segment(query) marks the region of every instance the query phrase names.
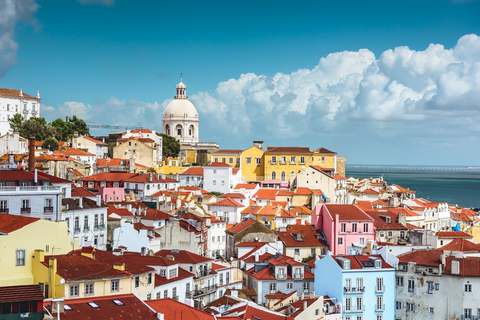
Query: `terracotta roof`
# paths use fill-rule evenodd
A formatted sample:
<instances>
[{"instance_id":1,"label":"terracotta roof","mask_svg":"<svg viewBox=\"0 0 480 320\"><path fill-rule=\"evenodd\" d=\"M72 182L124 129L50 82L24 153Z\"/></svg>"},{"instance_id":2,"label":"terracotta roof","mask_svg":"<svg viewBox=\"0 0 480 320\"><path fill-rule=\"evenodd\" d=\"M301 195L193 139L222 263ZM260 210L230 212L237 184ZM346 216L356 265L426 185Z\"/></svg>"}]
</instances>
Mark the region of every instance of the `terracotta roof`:
<instances>
[{"instance_id":1,"label":"terracotta roof","mask_svg":"<svg viewBox=\"0 0 480 320\"><path fill-rule=\"evenodd\" d=\"M234 188L235 189L254 189L259 185L255 184L246 184L241 183L237 184Z\"/></svg>"},{"instance_id":2,"label":"terracotta roof","mask_svg":"<svg viewBox=\"0 0 480 320\"><path fill-rule=\"evenodd\" d=\"M117 182L124 181L136 175L137 174L131 173L121 173L107 172L103 172L105 173L100 173L96 174L86 177L78 179L78 181L110 181Z\"/></svg>"},{"instance_id":3,"label":"terracotta roof","mask_svg":"<svg viewBox=\"0 0 480 320\"><path fill-rule=\"evenodd\" d=\"M201 263L207 261L212 261L212 259L207 258L197 254L184 250L178 250L178 252L173 250L168 250L164 249L159 251L155 253L155 255L165 257L169 256L173 256L174 257L174 261L180 263L185 263L194 264Z\"/></svg>"},{"instance_id":4,"label":"terracotta roof","mask_svg":"<svg viewBox=\"0 0 480 320\"><path fill-rule=\"evenodd\" d=\"M258 198L256 199L271 200L276 200L276 196L279 191L279 189L259 189L254 195L253 197Z\"/></svg>"},{"instance_id":5,"label":"terracotta roof","mask_svg":"<svg viewBox=\"0 0 480 320\"><path fill-rule=\"evenodd\" d=\"M358 269L371 268L375 266L371 263L371 261L370 257L374 257L378 259L382 260L382 268L394 268L384 260L381 256L382 255L336 255L331 257L341 266L341 263L340 263L338 258L341 258L350 260L350 268L353 269Z\"/></svg>"},{"instance_id":6,"label":"terracotta roof","mask_svg":"<svg viewBox=\"0 0 480 320\"><path fill-rule=\"evenodd\" d=\"M195 275L181 268L178 268L178 272L177 277L167 279L167 277L161 277L160 275L156 274L155 275L155 286L158 286L173 282L191 277L193 278L194 276ZM170 259L166 259L164 260L168 260Z\"/></svg>"},{"instance_id":7,"label":"terracotta roof","mask_svg":"<svg viewBox=\"0 0 480 320\"><path fill-rule=\"evenodd\" d=\"M372 221L374 220L363 211L355 205L351 204L352 205L329 204L325 204L326 207L331 215L332 219L335 219L335 215L339 214L339 220L344 221Z\"/></svg>"},{"instance_id":8,"label":"terracotta roof","mask_svg":"<svg viewBox=\"0 0 480 320\"><path fill-rule=\"evenodd\" d=\"M107 146L107 144L101 141L100 141L88 136L83 136L83 138L97 144Z\"/></svg>"},{"instance_id":9,"label":"terracotta roof","mask_svg":"<svg viewBox=\"0 0 480 320\"><path fill-rule=\"evenodd\" d=\"M173 216L167 213L157 209L148 208L146 211L146 215L141 219L150 220L159 220L175 218Z\"/></svg>"},{"instance_id":10,"label":"terracotta roof","mask_svg":"<svg viewBox=\"0 0 480 320\"><path fill-rule=\"evenodd\" d=\"M243 150L235 150L221 149L219 150L213 151L212 154L238 154L243 152Z\"/></svg>"},{"instance_id":11,"label":"terracotta roof","mask_svg":"<svg viewBox=\"0 0 480 320\"><path fill-rule=\"evenodd\" d=\"M67 169L74 173L75 175L79 177L83 177L84 176L81 172L76 169L68 167Z\"/></svg>"},{"instance_id":12,"label":"terracotta roof","mask_svg":"<svg viewBox=\"0 0 480 320\"><path fill-rule=\"evenodd\" d=\"M295 192L296 195L310 195L314 193L308 188L303 187L299 187Z\"/></svg>"},{"instance_id":13,"label":"terracotta roof","mask_svg":"<svg viewBox=\"0 0 480 320\"><path fill-rule=\"evenodd\" d=\"M232 227L226 230L230 233L234 234L238 233L243 230L255 223L257 222L256 220L252 219L248 219L236 224Z\"/></svg>"},{"instance_id":14,"label":"terracotta roof","mask_svg":"<svg viewBox=\"0 0 480 320\"><path fill-rule=\"evenodd\" d=\"M211 163L203 166L206 167L232 167L229 164L221 162L213 162Z\"/></svg>"},{"instance_id":15,"label":"terracotta roof","mask_svg":"<svg viewBox=\"0 0 480 320\"><path fill-rule=\"evenodd\" d=\"M323 240L318 239L319 234L312 225L308 225L294 224L296 225L291 225L286 228L286 231L277 231L277 235L286 247L301 247L328 246L327 242Z\"/></svg>"},{"instance_id":16,"label":"terracotta roof","mask_svg":"<svg viewBox=\"0 0 480 320\"><path fill-rule=\"evenodd\" d=\"M222 195L221 195L217 198L224 198L241 199L245 199L245 196L243 194L237 193L227 193Z\"/></svg>"},{"instance_id":17,"label":"terracotta roof","mask_svg":"<svg viewBox=\"0 0 480 320\"><path fill-rule=\"evenodd\" d=\"M267 147L267 151L264 153L275 154L310 154L312 153L308 147Z\"/></svg>"},{"instance_id":18,"label":"terracotta roof","mask_svg":"<svg viewBox=\"0 0 480 320\"><path fill-rule=\"evenodd\" d=\"M101 159L97 159L96 166L99 167L118 166L128 166L130 161L129 159L111 158L105 159L107 158L99 158ZM126 164L122 164L123 161Z\"/></svg>"},{"instance_id":19,"label":"terracotta roof","mask_svg":"<svg viewBox=\"0 0 480 320\"><path fill-rule=\"evenodd\" d=\"M471 239L474 237L462 231L439 231L435 233L438 238L466 238Z\"/></svg>"},{"instance_id":20,"label":"terracotta roof","mask_svg":"<svg viewBox=\"0 0 480 320\"><path fill-rule=\"evenodd\" d=\"M0 303L20 302L27 301L43 301L44 297L39 285L19 285L17 286L6 286L0 287Z\"/></svg>"},{"instance_id":21,"label":"terracotta roof","mask_svg":"<svg viewBox=\"0 0 480 320\"><path fill-rule=\"evenodd\" d=\"M113 214L115 214L121 217L130 217L134 216L134 214L126 208L117 208L113 206L112 206L108 208L107 213L108 215Z\"/></svg>"},{"instance_id":22,"label":"terracotta roof","mask_svg":"<svg viewBox=\"0 0 480 320\"><path fill-rule=\"evenodd\" d=\"M132 133L152 133L152 131L148 129L135 129L130 132Z\"/></svg>"},{"instance_id":23,"label":"terracotta roof","mask_svg":"<svg viewBox=\"0 0 480 320\"><path fill-rule=\"evenodd\" d=\"M201 167L190 167L181 172L180 175L196 175L203 176L204 172L204 169Z\"/></svg>"},{"instance_id":24,"label":"terracotta roof","mask_svg":"<svg viewBox=\"0 0 480 320\"><path fill-rule=\"evenodd\" d=\"M357 199L355 202L356 206L365 211L368 210L373 210L372 202L368 201L364 201L360 200Z\"/></svg>"},{"instance_id":25,"label":"terracotta roof","mask_svg":"<svg viewBox=\"0 0 480 320\"><path fill-rule=\"evenodd\" d=\"M148 172L147 174L136 174L125 180L129 182L152 183L156 183L161 182L159 183L172 182L178 182L177 180L167 177L163 178L160 176L158 176L158 179L156 174L151 174L151 176ZM150 182L150 175L152 180Z\"/></svg>"},{"instance_id":26,"label":"terracotta roof","mask_svg":"<svg viewBox=\"0 0 480 320\"><path fill-rule=\"evenodd\" d=\"M385 210L380 211L368 210L370 211L365 211L368 215L374 219L374 227L378 230L393 230L391 229L400 230L407 230L407 228L398 222L398 214ZM387 220L390 219L390 222Z\"/></svg>"},{"instance_id":27,"label":"terracotta roof","mask_svg":"<svg viewBox=\"0 0 480 320\"><path fill-rule=\"evenodd\" d=\"M183 320L187 319L204 320L213 320L216 318L214 316L203 311L192 307L178 301L168 298L163 299L153 300L146 300L145 303L149 305L152 309L159 313L163 314L165 320Z\"/></svg>"},{"instance_id":28,"label":"terracotta roof","mask_svg":"<svg viewBox=\"0 0 480 320\"><path fill-rule=\"evenodd\" d=\"M94 320L127 319L145 319L158 320L156 313L151 310L145 303L133 294L126 294L122 295L116 295L99 297L68 299L65 300L64 304L69 306L71 310L66 310L61 314L61 319L70 320ZM56 319L58 314L52 313L53 318ZM47 300L45 303L49 305L53 302ZM89 303L94 303L96 307L92 307Z\"/></svg>"},{"instance_id":29,"label":"terracotta roof","mask_svg":"<svg viewBox=\"0 0 480 320\"><path fill-rule=\"evenodd\" d=\"M398 263L406 264L409 262L414 262L418 265L429 266L433 266L438 267L441 262L441 258L442 250L435 249L433 250L417 250L413 251L397 256L399 260Z\"/></svg>"},{"instance_id":30,"label":"terracotta roof","mask_svg":"<svg viewBox=\"0 0 480 320\"><path fill-rule=\"evenodd\" d=\"M94 154L90 153L78 148L70 148L68 147L64 149L66 150L59 150L53 153L53 155L60 155L60 156L64 155L69 156L95 156Z\"/></svg>"},{"instance_id":31,"label":"terracotta roof","mask_svg":"<svg viewBox=\"0 0 480 320\"><path fill-rule=\"evenodd\" d=\"M243 205L234 200L230 198L226 198L214 203L209 203L206 205L211 206L221 206L238 207L244 207Z\"/></svg>"},{"instance_id":32,"label":"terracotta roof","mask_svg":"<svg viewBox=\"0 0 480 320\"><path fill-rule=\"evenodd\" d=\"M20 97L20 90L3 88L0 88L0 94L1 96ZM23 98L36 99L38 99L37 98L25 93L26 92L22 92L23 96Z\"/></svg>"},{"instance_id":33,"label":"terracotta roof","mask_svg":"<svg viewBox=\"0 0 480 320\"><path fill-rule=\"evenodd\" d=\"M78 187L73 184L71 184L71 196L74 197L95 197L96 195L85 188L82 187Z\"/></svg>"},{"instance_id":34,"label":"terracotta roof","mask_svg":"<svg viewBox=\"0 0 480 320\"><path fill-rule=\"evenodd\" d=\"M347 178L338 174L335 174L334 176L335 180L343 180Z\"/></svg>"},{"instance_id":35,"label":"terracotta roof","mask_svg":"<svg viewBox=\"0 0 480 320\"><path fill-rule=\"evenodd\" d=\"M37 221L41 219L16 215L13 215L0 213L0 233L8 234L24 227L25 226Z\"/></svg>"},{"instance_id":36,"label":"terracotta roof","mask_svg":"<svg viewBox=\"0 0 480 320\"><path fill-rule=\"evenodd\" d=\"M439 248L439 249L444 250L454 251L469 252L480 252L480 245L474 243L470 241L463 238L456 238L447 244Z\"/></svg>"},{"instance_id":37,"label":"terracotta roof","mask_svg":"<svg viewBox=\"0 0 480 320\"><path fill-rule=\"evenodd\" d=\"M327 153L336 154L336 152L334 152L322 147L323 148L320 148L316 150L315 151L315 152L320 153Z\"/></svg>"},{"instance_id":38,"label":"terracotta roof","mask_svg":"<svg viewBox=\"0 0 480 320\"><path fill-rule=\"evenodd\" d=\"M452 275L455 275L467 277L480 277L480 257L473 257L457 258L448 256L446 259L444 273ZM452 273L452 261L458 261L459 265L459 273L457 274Z\"/></svg>"},{"instance_id":39,"label":"terracotta roof","mask_svg":"<svg viewBox=\"0 0 480 320\"><path fill-rule=\"evenodd\" d=\"M80 199L67 198L63 198L62 201L62 205L68 205L68 209L64 209L65 211L82 210L88 209L105 207L105 205L102 205L98 206L96 202L97 201L86 197L82 197L82 207L80 207Z\"/></svg>"},{"instance_id":40,"label":"terracotta roof","mask_svg":"<svg viewBox=\"0 0 480 320\"><path fill-rule=\"evenodd\" d=\"M2 170L1 172L0 181L26 181L24 180L33 181L34 179L34 173L28 171L20 170ZM41 178L38 180L44 181L49 179Z\"/></svg>"}]
</instances>

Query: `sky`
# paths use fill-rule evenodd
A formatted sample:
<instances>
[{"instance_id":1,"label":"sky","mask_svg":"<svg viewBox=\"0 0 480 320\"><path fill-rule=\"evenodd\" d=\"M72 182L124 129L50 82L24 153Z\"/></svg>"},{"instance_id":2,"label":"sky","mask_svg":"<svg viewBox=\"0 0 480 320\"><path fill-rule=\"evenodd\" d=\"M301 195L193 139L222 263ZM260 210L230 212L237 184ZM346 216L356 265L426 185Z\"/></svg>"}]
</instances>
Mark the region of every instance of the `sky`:
<instances>
[{"instance_id":1,"label":"sky","mask_svg":"<svg viewBox=\"0 0 480 320\"><path fill-rule=\"evenodd\" d=\"M454 0L405 0L401 1L315 0L296 1L206 0L165 1L159 0L0 0L0 87L19 89L34 96L39 90L42 98L41 116L49 120L75 115L87 121L109 125L136 126L161 131L163 111L175 94L175 88L182 72L188 95L200 114L200 141L219 143L222 149L247 149L255 139L271 146L325 147L347 157L347 164L419 165L457 165L480 166L480 1ZM106 135L110 130L91 129L93 135Z\"/></svg>"}]
</instances>

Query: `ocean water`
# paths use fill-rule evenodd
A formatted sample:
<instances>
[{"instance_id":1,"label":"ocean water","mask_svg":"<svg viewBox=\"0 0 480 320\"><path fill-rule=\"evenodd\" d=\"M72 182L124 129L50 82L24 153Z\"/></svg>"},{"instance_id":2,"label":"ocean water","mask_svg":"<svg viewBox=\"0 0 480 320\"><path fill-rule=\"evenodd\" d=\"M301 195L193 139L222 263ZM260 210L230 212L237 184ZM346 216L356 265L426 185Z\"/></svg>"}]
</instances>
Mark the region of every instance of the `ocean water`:
<instances>
[{"instance_id":1,"label":"ocean water","mask_svg":"<svg viewBox=\"0 0 480 320\"><path fill-rule=\"evenodd\" d=\"M449 204L457 204L466 208L480 208L480 167L425 167L403 166L386 166L346 165L346 177L365 178L377 178L381 176L390 184L397 184L403 187L416 191L416 198L421 197L436 202L446 202Z\"/></svg>"}]
</instances>

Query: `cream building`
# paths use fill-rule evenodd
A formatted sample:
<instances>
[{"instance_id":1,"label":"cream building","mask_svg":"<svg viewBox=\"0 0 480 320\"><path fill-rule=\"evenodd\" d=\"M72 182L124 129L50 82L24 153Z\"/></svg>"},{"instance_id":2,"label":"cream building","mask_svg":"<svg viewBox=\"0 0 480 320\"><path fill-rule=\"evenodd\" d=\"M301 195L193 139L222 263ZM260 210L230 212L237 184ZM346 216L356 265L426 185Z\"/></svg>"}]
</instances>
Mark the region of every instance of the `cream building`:
<instances>
[{"instance_id":1,"label":"cream building","mask_svg":"<svg viewBox=\"0 0 480 320\"><path fill-rule=\"evenodd\" d=\"M40 95L38 91L36 97L23 93L22 89L19 90L13 89L0 88L0 135L3 135L11 131L9 120L17 113L21 114L24 118L25 121L33 117L40 117Z\"/></svg>"}]
</instances>

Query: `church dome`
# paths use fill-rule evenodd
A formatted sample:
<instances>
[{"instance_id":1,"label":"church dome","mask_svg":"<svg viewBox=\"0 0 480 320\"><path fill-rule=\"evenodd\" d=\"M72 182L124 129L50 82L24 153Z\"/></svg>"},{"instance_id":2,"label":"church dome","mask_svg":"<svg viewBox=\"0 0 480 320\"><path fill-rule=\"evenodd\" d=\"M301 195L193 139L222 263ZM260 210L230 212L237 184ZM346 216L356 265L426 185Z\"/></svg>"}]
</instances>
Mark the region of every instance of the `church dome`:
<instances>
[{"instance_id":1,"label":"church dome","mask_svg":"<svg viewBox=\"0 0 480 320\"><path fill-rule=\"evenodd\" d=\"M164 112L164 119L166 119L175 117L198 118L198 113L194 105L187 99L175 99L169 103Z\"/></svg>"}]
</instances>

